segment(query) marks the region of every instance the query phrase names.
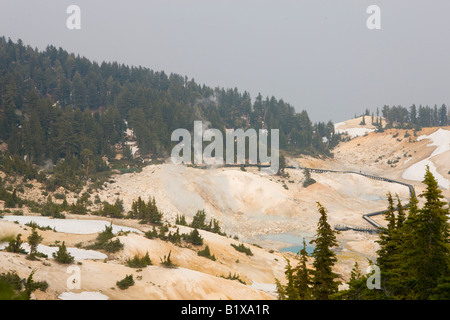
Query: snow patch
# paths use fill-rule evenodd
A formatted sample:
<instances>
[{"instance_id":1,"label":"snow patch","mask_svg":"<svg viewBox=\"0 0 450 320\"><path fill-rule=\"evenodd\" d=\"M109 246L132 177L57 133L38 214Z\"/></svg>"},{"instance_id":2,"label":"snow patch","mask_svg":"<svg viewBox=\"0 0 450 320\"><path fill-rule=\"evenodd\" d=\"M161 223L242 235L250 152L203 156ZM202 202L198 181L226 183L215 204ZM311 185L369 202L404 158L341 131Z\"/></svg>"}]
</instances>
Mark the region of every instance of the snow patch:
<instances>
[{"instance_id":1,"label":"snow patch","mask_svg":"<svg viewBox=\"0 0 450 320\"><path fill-rule=\"evenodd\" d=\"M109 297L99 292L90 292L84 291L80 293L67 292L63 292L57 297L62 300L107 300L110 298Z\"/></svg>"},{"instance_id":2,"label":"snow patch","mask_svg":"<svg viewBox=\"0 0 450 320\"><path fill-rule=\"evenodd\" d=\"M4 216L2 220L11 221L17 221L20 225L24 225L28 223L33 222L39 225L44 227L48 226L53 229L53 228L58 232L68 233L75 234L90 234L100 232L105 230L105 226L109 226L111 223L105 220L92 220L70 219L53 219L48 217L36 216ZM112 232L116 234L120 231L142 233L142 232L134 228L126 227L112 224Z\"/></svg>"},{"instance_id":3,"label":"snow patch","mask_svg":"<svg viewBox=\"0 0 450 320\"><path fill-rule=\"evenodd\" d=\"M427 164L429 167L431 172L437 180L440 187L446 189L450 189L450 181L437 172L437 170L434 164L431 159L435 156L439 155L450 150L450 131L441 128L430 135L423 135L418 137L416 141L420 141L424 139L431 140L431 143L426 146L435 146L437 147L429 157L416 163L412 165L403 172L402 178L409 180L419 181L423 181Z\"/></svg>"},{"instance_id":4,"label":"snow patch","mask_svg":"<svg viewBox=\"0 0 450 320\"><path fill-rule=\"evenodd\" d=\"M349 128L345 129L335 129L336 133L342 133L347 132L347 134L353 138L360 136L363 136L368 133L376 131L374 130L376 129L362 128Z\"/></svg>"},{"instance_id":5,"label":"snow patch","mask_svg":"<svg viewBox=\"0 0 450 320\"><path fill-rule=\"evenodd\" d=\"M372 128L362 127L360 126L356 127L339 129L339 127L347 125L347 123L345 122L339 122L334 125L335 131L337 133L344 133L346 132L350 137L354 138L360 136L362 136L368 133L373 132L376 130Z\"/></svg>"},{"instance_id":6,"label":"snow patch","mask_svg":"<svg viewBox=\"0 0 450 320\"><path fill-rule=\"evenodd\" d=\"M277 295L277 289L276 284L272 284L262 283L253 282L251 286L253 288L270 294Z\"/></svg>"},{"instance_id":7,"label":"snow patch","mask_svg":"<svg viewBox=\"0 0 450 320\"><path fill-rule=\"evenodd\" d=\"M80 249L76 248L68 247L67 250L69 254L73 256L75 261L88 260L88 259L97 260L102 260L107 258L107 255L97 251L91 250ZM40 244L38 244L37 251L44 254L48 256L48 258L52 258L54 253L55 253L60 249L57 247L52 247ZM30 251L30 245L27 243L23 243L20 249L24 249L28 254ZM8 246L8 243L4 242L0 242L0 250L2 250Z\"/></svg>"}]
</instances>

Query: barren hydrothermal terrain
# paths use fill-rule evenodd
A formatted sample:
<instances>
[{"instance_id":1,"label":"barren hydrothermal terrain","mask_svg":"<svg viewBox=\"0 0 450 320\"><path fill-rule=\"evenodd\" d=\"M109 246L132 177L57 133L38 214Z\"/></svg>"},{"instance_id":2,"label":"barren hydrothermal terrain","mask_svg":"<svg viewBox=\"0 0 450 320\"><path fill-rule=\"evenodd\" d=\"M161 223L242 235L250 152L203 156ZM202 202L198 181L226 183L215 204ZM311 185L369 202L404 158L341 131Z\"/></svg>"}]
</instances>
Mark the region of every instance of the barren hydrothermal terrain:
<instances>
[{"instance_id":1,"label":"barren hydrothermal terrain","mask_svg":"<svg viewBox=\"0 0 450 320\"><path fill-rule=\"evenodd\" d=\"M92 200L97 194L101 201L112 203L118 198L123 200L125 211L130 210L132 202L139 197L146 201L153 197L174 232L176 215L184 214L189 222L198 210L204 209L208 219L216 218L228 237L199 230L205 242L217 259L213 261L197 255L198 248L191 245L175 245L167 241L145 238L142 233L150 230L150 226L139 224L137 220L101 218L94 216L67 215L66 222L41 220L38 224L54 226L56 230L38 231L43 237L42 248L47 250L58 241L64 241L71 252L79 243L88 244L94 240L105 224L113 223L117 227L113 230L124 245L124 249L114 254L79 252L78 265L81 271L81 289L67 290L67 266L56 263L51 257L40 261L27 261L24 255L0 252L0 273L15 270L23 277L36 270L35 279L48 281L50 285L45 293L36 290L35 299L74 299L79 298L108 299L276 299L273 294L275 279L284 280L285 256L295 264L295 253L278 250L300 244L300 238L312 239L318 219L317 201L328 210L329 223L333 226L340 223L352 226L372 227L362 218L363 214L386 209L386 192L398 195L404 205L409 201L409 189L403 185L373 180L357 174L310 173L316 183L305 188L302 184L304 177L302 170L285 169L286 176L267 175L254 168L221 168L201 169L170 164L147 165L141 172L114 175L101 189L91 194ZM348 131L352 139L334 149L334 157L318 159L307 157L287 159L290 165L337 170L350 170L393 179L414 185L417 195L424 189L421 180L426 163L439 174L438 181L448 202L450 195L450 127L424 129L420 131L392 129L377 133L372 125L360 126L361 117L338 124L339 131ZM355 261L359 263L363 272L368 264L367 259L376 259L377 235L346 231L339 234L338 262L335 270L347 281ZM31 230L25 226L25 217L8 216L0 220L0 239L22 234L25 240ZM126 259L148 252L153 264L139 271L126 266ZM114 285L128 274L133 274L137 284L123 291ZM161 258L169 253L178 268L168 269L160 265ZM239 244L243 242L253 251L253 257L237 251L230 244ZM230 274L237 274L246 283L220 278ZM25 191L25 196L36 198L38 193L31 189ZM179 226L181 233L191 232L189 227ZM120 226L126 226L129 233L119 233ZM24 216L35 215L24 209ZM375 220L384 223L380 215ZM75 199L68 196L69 203Z\"/></svg>"}]
</instances>

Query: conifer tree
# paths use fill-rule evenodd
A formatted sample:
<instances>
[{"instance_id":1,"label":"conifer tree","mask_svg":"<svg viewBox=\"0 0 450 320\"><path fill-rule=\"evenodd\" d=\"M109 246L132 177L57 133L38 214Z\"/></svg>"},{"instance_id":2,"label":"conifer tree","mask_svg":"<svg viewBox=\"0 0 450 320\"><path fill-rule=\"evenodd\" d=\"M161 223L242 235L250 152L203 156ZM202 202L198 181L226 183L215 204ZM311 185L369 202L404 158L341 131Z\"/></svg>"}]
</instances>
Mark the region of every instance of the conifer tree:
<instances>
[{"instance_id":1,"label":"conifer tree","mask_svg":"<svg viewBox=\"0 0 450 320\"><path fill-rule=\"evenodd\" d=\"M311 290L311 286L310 288L312 282L311 277L311 271L307 267L306 263L308 259L306 248L306 243L304 238L303 240L303 248L300 252L300 262L294 270L296 272L295 275L294 284L297 290L300 300L308 300L312 299Z\"/></svg>"},{"instance_id":2,"label":"conifer tree","mask_svg":"<svg viewBox=\"0 0 450 320\"><path fill-rule=\"evenodd\" d=\"M27 239L30 246L29 259L30 259L34 260L36 256L37 252L37 248L40 243L43 239L43 237L38 234L34 225L32 228L32 232L28 238Z\"/></svg>"},{"instance_id":3,"label":"conifer tree","mask_svg":"<svg viewBox=\"0 0 450 320\"><path fill-rule=\"evenodd\" d=\"M54 253L53 254L54 259L58 262L64 264L70 264L74 262L74 257L68 252L64 241L61 246L60 244L58 251Z\"/></svg>"},{"instance_id":4,"label":"conifer tree","mask_svg":"<svg viewBox=\"0 0 450 320\"><path fill-rule=\"evenodd\" d=\"M448 219L449 209L445 207L447 203L441 200L444 198L436 180L427 165L425 176L423 183L426 185L426 189L419 197L425 198L425 204L417 213L415 220L416 225L413 231L413 244L408 261L416 280L414 289L419 299L428 299L438 285L439 279L449 278L450 272L450 264L449 257L450 251L449 226Z\"/></svg>"},{"instance_id":5,"label":"conifer tree","mask_svg":"<svg viewBox=\"0 0 450 320\"><path fill-rule=\"evenodd\" d=\"M394 241L394 235L396 226L394 201L392 196L390 192L387 195L388 204L388 208L383 214L384 218L388 223L387 228L381 228L378 242L381 248L377 251L378 255L377 263L381 270L391 270L392 256L394 253L395 242Z\"/></svg>"},{"instance_id":6,"label":"conifer tree","mask_svg":"<svg viewBox=\"0 0 450 320\"><path fill-rule=\"evenodd\" d=\"M405 214L404 209L398 195L396 195L397 201L397 217L394 213L394 205L392 196L389 193L388 197L389 207L386 215L388 220L388 228L384 231L385 241L380 242L381 246L382 246L379 252L380 255L378 261L381 272L383 287L383 291L385 295L390 298L394 298L402 294L403 290L404 273L402 272L401 267L404 258L403 253L405 240L406 236L404 224L405 224Z\"/></svg>"},{"instance_id":7,"label":"conifer tree","mask_svg":"<svg viewBox=\"0 0 450 320\"><path fill-rule=\"evenodd\" d=\"M21 238L22 234L18 234L15 240L13 239L9 241L9 245L5 248L5 251L15 253L25 253L25 250L21 248L23 241Z\"/></svg>"},{"instance_id":8,"label":"conifer tree","mask_svg":"<svg viewBox=\"0 0 450 320\"><path fill-rule=\"evenodd\" d=\"M353 268L351 271L351 275L350 279L348 283L349 289L341 291L334 296L337 300L361 300L365 291L367 291L366 281L366 277L363 276L359 267L359 265L356 261Z\"/></svg>"},{"instance_id":9,"label":"conifer tree","mask_svg":"<svg viewBox=\"0 0 450 320\"><path fill-rule=\"evenodd\" d=\"M189 227L201 229L205 229L206 227L206 215L205 210L198 210L194 217L193 218L192 222Z\"/></svg>"},{"instance_id":10,"label":"conifer tree","mask_svg":"<svg viewBox=\"0 0 450 320\"><path fill-rule=\"evenodd\" d=\"M191 231L188 238L189 242L190 242L194 245L203 245L203 239L197 229L195 229Z\"/></svg>"},{"instance_id":11,"label":"conifer tree","mask_svg":"<svg viewBox=\"0 0 450 320\"><path fill-rule=\"evenodd\" d=\"M327 221L327 211L318 201L317 203L319 212L322 215L319 219L316 238L310 242L315 244L315 248L312 255L315 259L313 263L312 291L313 297L317 300L326 300L330 299L330 296L338 291L338 287L340 283L337 279L339 274L334 273L332 269L337 260L336 255L331 249L332 247L337 246L336 233L331 227Z\"/></svg>"},{"instance_id":12,"label":"conifer tree","mask_svg":"<svg viewBox=\"0 0 450 320\"><path fill-rule=\"evenodd\" d=\"M415 238L414 231L417 226L417 215L419 210L417 198L413 192L410 198L408 209L408 214L405 221L402 226L402 233L403 235L401 252L399 254L399 259L401 262L396 271L399 277L398 281L393 285L397 285L397 293L406 299L417 299L417 295L413 289L415 286L416 281L414 272L415 266L411 264L411 258L415 249Z\"/></svg>"},{"instance_id":13,"label":"conifer tree","mask_svg":"<svg viewBox=\"0 0 450 320\"><path fill-rule=\"evenodd\" d=\"M299 300L300 296L297 288L295 285L295 277L294 270L291 265L289 259L285 258L287 262L285 269L285 273L287 281L287 285L282 289L283 295L282 300Z\"/></svg>"}]
</instances>

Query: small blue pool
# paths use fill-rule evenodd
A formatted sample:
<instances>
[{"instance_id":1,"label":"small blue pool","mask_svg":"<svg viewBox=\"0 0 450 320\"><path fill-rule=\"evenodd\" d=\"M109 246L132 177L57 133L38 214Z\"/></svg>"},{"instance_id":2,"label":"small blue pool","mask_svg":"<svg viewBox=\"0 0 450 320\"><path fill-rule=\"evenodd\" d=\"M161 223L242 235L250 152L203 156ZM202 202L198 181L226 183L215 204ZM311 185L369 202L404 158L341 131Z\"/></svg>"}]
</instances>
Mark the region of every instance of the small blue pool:
<instances>
[{"instance_id":1,"label":"small blue pool","mask_svg":"<svg viewBox=\"0 0 450 320\"><path fill-rule=\"evenodd\" d=\"M276 241L286 243L287 246L278 250L281 252L288 252L299 253L303 248L303 239L305 239L306 245L306 250L309 256L314 250L315 246L309 242L311 241L312 235L306 233L301 235L296 234L292 233L282 233L280 234L273 234L265 235L261 236L262 239Z\"/></svg>"}]
</instances>

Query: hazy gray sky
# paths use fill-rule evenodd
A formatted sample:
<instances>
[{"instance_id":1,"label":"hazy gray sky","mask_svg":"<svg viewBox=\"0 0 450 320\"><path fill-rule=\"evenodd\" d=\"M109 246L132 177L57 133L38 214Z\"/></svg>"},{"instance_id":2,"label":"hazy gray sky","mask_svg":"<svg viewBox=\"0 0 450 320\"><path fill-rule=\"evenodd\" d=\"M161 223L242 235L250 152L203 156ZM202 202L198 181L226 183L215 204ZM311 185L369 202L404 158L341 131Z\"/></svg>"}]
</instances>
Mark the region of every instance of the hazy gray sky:
<instances>
[{"instance_id":1,"label":"hazy gray sky","mask_svg":"<svg viewBox=\"0 0 450 320\"><path fill-rule=\"evenodd\" d=\"M38 1L0 0L0 34L15 41L19 38L26 44L43 49L50 44L99 62L112 61L185 75L209 86L236 87L242 92L247 89L253 99L259 92L264 96L274 96L291 104L298 110L306 109L313 121L342 121L362 112L367 108L373 110L386 104L409 106L413 103L433 105L450 104L450 0L308 0L130 0L124 1L44 0ZM76 3L81 9L81 30L70 30L66 27L67 7ZM381 9L381 30L369 30L365 24L370 14L366 13L368 5L378 5Z\"/></svg>"}]
</instances>

